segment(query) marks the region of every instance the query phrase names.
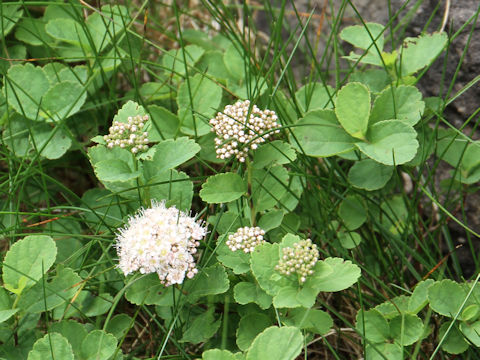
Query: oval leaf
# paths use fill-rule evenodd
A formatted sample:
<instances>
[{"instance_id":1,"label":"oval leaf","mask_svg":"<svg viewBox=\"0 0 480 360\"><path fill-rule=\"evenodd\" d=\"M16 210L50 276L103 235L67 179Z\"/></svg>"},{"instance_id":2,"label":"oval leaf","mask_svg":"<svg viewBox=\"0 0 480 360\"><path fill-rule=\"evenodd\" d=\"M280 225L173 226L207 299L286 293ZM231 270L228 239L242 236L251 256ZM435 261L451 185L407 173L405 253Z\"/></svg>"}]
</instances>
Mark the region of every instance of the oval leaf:
<instances>
[{"instance_id":1,"label":"oval leaf","mask_svg":"<svg viewBox=\"0 0 480 360\"><path fill-rule=\"evenodd\" d=\"M357 82L346 84L341 90L338 91L336 103L335 112L340 123L347 132L353 137L361 139L365 139L367 131L370 112L370 92L366 86Z\"/></svg>"},{"instance_id":2,"label":"oval leaf","mask_svg":"<svg viewBox=\"0 0 480 360\"><path fill-rule=\"evenodd\" d=\"M242 178L238 174L232 173L223 173L208 178L206 182L202 185L202 189L200 191L200 196L202 200L208 203L226 203L240 198L247 191L246 185Z\"/></svg>"},{"instance_id":3,"label":"oval leaf","mask_svg":"<svg viewBox=\"0 0 480 360\"><path fill-rule=\"evenodd\" d=\"M293 360L300 354L303 344L303 336L298 328L285 326L280 328L273 326L268 328L258 335L253 342L246 356L246 360L256 360L260 359L265 360Z\"/></svg>"},{"instance_id":4,"label":"oval leaf","mask_svg":"<svg viewBox=\"0 0 480 360\"><path fill-rule=\"evenodd\" d=\"M57 333L53 332L45 335L44 337L36 341L28 355L28 360L56 360L60 359L65 360L73 360L74 358L72 347L66 338L61 335Z\"/></svg>"}]
</instances>

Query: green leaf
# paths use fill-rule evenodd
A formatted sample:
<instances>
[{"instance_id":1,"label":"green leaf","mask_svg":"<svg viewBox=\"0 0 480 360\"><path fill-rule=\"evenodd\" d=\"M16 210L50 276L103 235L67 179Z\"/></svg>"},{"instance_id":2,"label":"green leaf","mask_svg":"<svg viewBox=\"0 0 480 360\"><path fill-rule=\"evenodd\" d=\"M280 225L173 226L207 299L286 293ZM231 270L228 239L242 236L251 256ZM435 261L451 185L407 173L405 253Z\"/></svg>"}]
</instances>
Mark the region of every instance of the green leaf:
<instances>
[{"instance_id":1,"label":"green leaf","mask_svg":"<svg viewBox=\"0 0 480 360\"><path fill-rule=\"evenodd\" d=\"M40 115L45 118L55 121L60 121L73 115L79 111L85 102L87 94L83 87L80 83L71 81L63 81L50 88L44 95Z\"/></svg>"},{"instance_id":2,"label":"green leaf","mask_svg":"<svg viewBox=\"0 0 480 360\"><path fill-rule=\"evenodd\" d=\"M370 159L366 159L357 162L351 167L348 173L348 181L355 187L369 191L377 190L384 187L390 179L393 173L393 166L387 166Z\"/></svg>"},{"instance_id":3,"label":"green leaf","mask_svg":"<svg viewBox=\"0 0 480 360\"><path fill-rule=\"evenodd\" d=\"M226 203L240 198L247 190L246 185L242 178L237 174L229 172L215 175L208 178L206 182L202 184L202 188L199 193L202 200L208 203Z\"/></svg>"},{"instance_id":4,"label":"green leaf","mask_svg":"<svg viewBox=\"0 0 480 360\"><path fill-rule=\"evenodd\" d=\"M386 165L399 165L409 161L414 158L418 148L417 133L412 127L398 120L385 120L376 123L369 127L367 137L368 141L355 143L356 146L366 155L376 161Z\"/></svg>"},{"instance_id":5,"label":"green leaf","mask_svg":"<svg viewBox=\"0 0 480 360\"><path fill-rule=\"evenodd\" d=\"M298 328L286 326L280 328L273 326L268 328L258 335L253 342L247 353L246 360L256 360L260 359L265 360L294 360L301 352L303 345L303 336Z\"/></svg>"},{"instance_id":6,"label":"green leaf","mask_svg":"<svg viewBox=\"0 0 480 360\"><path fill-rule=\"evenodd\" d=\"M38 282L31 288L23 294L18 304L21 309L27 312L34 313L38 313L51 310L58 306L70 301L76 293L83 279L70 268L64 268L59 271L52 281L44 283L42 282Z\"/></svg>"},{"instance_id":7,"label":"green leaf","mask_svg":"<svg viewBox=\"0 0 480 360\"><path fill-rule=\"evenodd\" d=\"M42 68L36 67L29 63L22 65L15 65L10 67L5 77L4 82L3 92L8 103L19 113L32 120L42 120L39 116L39 109L43 103L43 99L50 87L49 82Z\"/></svg>"},{"instance_id":8,"label":"green leaf","mask_svg":"<svg viewBox=\"0 0 480 360\"><path fill-rule=\"evenodd\" d=\"M211 128L209 124L209 120L216 112L222 100L222 88L216 83L200 74L190 77L188 82L183 82L179 89L177 96L177 103L179 108L178 115L182 132L187 135L201 136L209 133Z\"/></svg>"},{"instance_id":9,"label":"green leaf","mask_svg":"<svg viewBox=\"0 0 480 360\"><path fill-rule=\"evenodd\" d=\"M32 349L28 354L28 360L48 360L50 359L55 360L59 359L66 360L73 360L74 358L72 347L66 338L59 334L54 332L52 332L47 334L42 338L36 341Z\"/></svg>"},{"instance_id":10,"label":"green leaf","mask_svg":"<svg viewBox=\"0 0 480 360\"><path fill-rule=\"evenodd\" d=\"M367 220L366 211L361 200L356 196L352 195L346 197L340 204L338 214L342 220L344 227L351 231L355 230L361 226Z\"/></svg>"},{"instance_id":11,"label":"green leaf","mask_svg":"<svg viewBox=\"0 0 480 360\"><path fill-rule=\"evenodd\" d=\"M32 129L30 136L30 141L38 150L42 149L40 154L47 159L57 159L64 155L71 146L72 145L72 141L70 137L60 124L56 128L52 128L51 124L43 123L37 123Z\"/></svg>"},{"instance_id":12,"label":"green leaf","mask_svg":"<svg viewBox=\"0 0 480 360\"><path fill-rule=\"evenodd\" d=\"M295 94L295 96L298 105L302 113L314 110L319 110L328 108L332 108L334 103L334 96L335 92L333 88L329 86L330 85L325 86L321 83L310 83L300 88Z\"/></svg>"},{"instance_id":13,"label":"green leaf","mask_svg":"<svg viewBox=\"0 0 480 360\"><path fill-rule=\"evenodd\" d=\"M304 329L310 332L322 335L326 334L330 330L333 325L333 321L329 314L321 310L314 309L300 308L290 309L287 317L283 319L286 325L291 326L295 326L301 329Z\"/></svg>"},{"instance_id":14,"label":"green leaf","mask_svg":"<svg viewBox=\"0 0 480 360\"><path fill-rule=\"evenodd\" d=\"M287 164L294 161L296 158L296 153L294 149L287 143L283 142L279 140L268 142L262 145L257 149L255 150L253 164L253 168L258 169L265 168L273 164Z\"/></svg>"},{"instance_id":15,"label":"green leaf","mask_svg":"<svg viewBox=\"0 0 480 360\"><path fill-rule=\"evenodd\" d=\"M381 313L375 309L371 309L367 311L360 310L357 314L356 319L356 328L359 332L364 337L371 342L376 343L380 343L386 341L389 337L390 332L388 323Z\"/></svg>"},{"instance_id":16,"label":"green leaf","mask_svg":"<svg viewBox=\"0 0 480 360\"><path fill-rule=\"evenodd\" d=\"M408 313L397 316L390 321L390 336L395 339L397 343L403 346L407 346L412 344L418 341L424 332L424 328L422 320L417 316L413 314L406 314Z\"/></svg>"},{"instance_id":17,"label":"green leaf","mask_svg":"<svg viewBox=\"0 0 480 360\"><path fill-rule=\"evenodd\" d=\"M148 133L148 137L149 141L154 142L175 137L179 128L179 121L177 116L165 108L155 105L150 105L148 108L150 115L151 119L146 123L145 129Z\"/></svg>"},{"instance_id":18,"label":"green leaf","mask_svg":"<svg viewBox=\"0 0 480 360\"><path fill-rule=\"evenodd\" d=\"M428 300L429 300L431 309L444 316L453 318L459 311L465 299L467 294L464 288L460 284L448 279L443 280L435 283L428 288Z\"/></svg>"},{"instance_id":19,"label":"green leaf","mask_svg":"<svg viewBox=\"0 0 480 360\"><path fill-rule=\"evenodd\" d=\"M249 224L249 220L245 219L241 214L236 213L232 211L228 211L223 213L217 213L216 215L212 215L208 217L207 222L213 226L216 226L216 231L220 234L224 234L228 232L235 232L239 228Z\"/></svg>"},{"instance_id":20,"label":"green leaf","mask_svg":"<svg viewBox=\"0 0 480 360\"><path fill-rule=\"evenodd\" d=\"M145 109L142 106L135 102L130 100L122 106L122 107L113 118L113 122L117 121L120 122L124 123L128 123L128 117L134 117L138 115L142 116L146 115Z\"/></svg>"},{"instance_id":21,"label":"green leaf","mask_svg":"<svg viewBox=\"0 0 480 360\"><path fill-rule=\"evenodd\" d=\"M202 360L237 360L237 358L230 351L226 350L214 349L213 349L205 351L202 355Z\"/></svg>"},{"instance_id":22,"label":"green leaf","mask_svg":"<svg viewBox=\"0 0 480 360\"><path fill-rule=\"evenodd\" d=\"M186 281L183 289L187 295L187 297L190 302L194 302L199 298L203 296L221 294L226 292L229 288L230 283L225 269L219 264L202 269L195 277Z\"/></svg>"},{"instance_id":23,"label":"green leaf","mask_svg":"<svg viewBox=\"0 0 480 360\"><path fill-rule=\"evenodd\" d=\"M426 66L431 64L434 60L443 50L447 43L448 37L446 33L442 32L443 33L435 33L430 35L426 34L416 38L406 38L402 46L400 55L401 61L400 67L402 76L410 75L420 70Z\"/></svg>"},{"instance_id":24,"label":"green leaf","mask_svg":"<svg viewBox=\"0 0 480 360\"><path fill-rule=\"evenodd\" d=\"M5 39L6 37L14 27L19 20L23 14L23 8L19 5L15 3L9 3L3 2L0 6L1 6L0 13L1 13L0 24L0 29L2 34L2 38Z\"/></svg>"},{"instance_id":25,"label":"green leaf","mask_svg":"<svg viewBox=\"0 0 480 360\"><path fill-rule=\"evenodd\" d=\"M210 308L210 309L199 315L195 317L191 323L189 321L189 326L183 334L183 336L180 342L188 342L194 344L196 344L207 341L209 339L217 332L221 324L221 319L215 320L214 313L214 308Z\"/></svg>"},{"instance_id":26,"label":"green leaf","mask_svg":"<svg viewBox=\"0 0 480 360\"><path fill-rule=\"evenodd\" d=\"M470 324L466 322L461 322L460 325L460 329L464 336L472 343L477 347L480 347L480 321L476 321L476 322Z\"/></svg>"},{"instance_id":27,"label":"green leaf","mask_svg":"<svg viewBox=\"0 0 480 360\"><path fill-rule=\"evenodd\" d=\"M268 210L274 207L287 192L288 182L288 173L286 169L280 165L278 166L272 167L267 170L258 169L254 169L252 173L252 195L254 207L257 212Z\"/></svg>"},{"instance_id":28,"label":"green leaf","mask_svg":"<svg viewBox=\"0 0 480 360\"><path fill-rule=\"evenodd\" d=\"M165 53L162 59L162 63L165 68L169 70L173 73L180 75L186 75L186 69L189 69L197 63L204 53L206 51L200 47L196 45L187 45L181 49L175 50L171 50Z\"/></svg>"},{"instance_id":29,"label":"green leaf","mask_svg":"<svg viewBox=\"0 0 480 360\"><path fill-rule=\"evenodd\" d=\"M87 331L83 325L75 321L71 320L64 320L59 322L53 322L50 326L49 331L58 333L65 337L71 345L74 354L79 354L81 350L81 345L83 341L87 334Z\"/></svg>"},{"instance_id":30,"label":"green leaf","mask_svg":"<svg viewBox=\"0 0 480 360\"><path fill-rule=\"evenodd\" d=\"M193 140L186 137L182 137L174 140L172 139L165 140L154 146L156 150L152 160L144 162L144 173L147 174L146 179L151 178L154 174L163 172L174 168L184 163L197 154L200 150L200 146Z\"/></svg>"},{"instance_id":31,"label":"green leaf","mask_svg":"<svg viewBox=\"0 0 480 360\"><path fill-rule=\"evenodd\" d=\"M69 44L74 45L91 52L90 42L88 36L85 32L86 28L85 24L81 24L74 20L65 18L63 19L57 19L51 20L45 25L45 29L48 35L58 40L65 42Z\"/></svg>"},{"instance_id":32,"label":"green leaf","mask_svg":"<svg viewBox=\"0 0 480 360\"><path fill-rule=\"evenodd\" d=\"M117 345L117 341L115 337L111 334L109 334L102 330L93 330L85 337L82 343L81 349L81 353L82 357L86 360L106 360L110 358L114 353L116 349Z\"/></svg>"},{"instance_id":33,"label":"green leaf","mask_svg":"<svg viewBox=\"0 0 480 360\"><path fill-rule=\"evenodd\" d=\"M223 237L219 237L216 251L217 259L225 266L233 270L234 274L244 274L250 270L250 254L242 251L241 250L233 251L225 244L226 236L221 236ZM236 228L231 230L236 232Z\"/></svg>"},{"instance_id":34,"label":"green leaf","mask_svg":"<svg viewBox=\"0 0 480 360\"><path fill-rule=\"evenodd\" d=\"M450 329L448 334L443 342L441 346L442 350L454 355L460 354L466 351L469 347L469 345L465 339L463 334L460 331L457 326L453 325ZM445 334L451 322L444 322L440 327L438 335L438 340L441 340Z\"/></svg>"},{"instance_id":35,"label":"green leaf","mask_svg":"<svg viewBox=\"0 0 480 360\"><path fill-rule=\"evenodd\" d=\"M99 180L103 182L124 182L138 178L140 175L140 171L133 171L127 163L121 160L104 160L95 164L95 172Z\"/></svg>"},{"instance_id":36,"label":"green leaf","mask_svg":"<svg viewBox=\"0 0 480 360\"><path fill-rule=\"evenodd\" d=\"M435 282L431 279L427 279L427 280L419 282L416 286L412 294L409 298L408 309L409 312L416 314L420 311L427 305L428 301L428 290L430 286Z\"/></svg>"},{"instance_id":37,"label":"green leaf","mask_svg":"<svg viewBox=\"0 0 480 360\"><path fill-rule=\"evenodd\" d=\"M134 324L131 317L125 314L118 314L112 317L105 329L108 332L114 335L118 339L116 340L121 340Z\"/></svg>"},{"instance_id":38,"label":"green leaf","mask_svg":"<svg viewBox=\"0 0 480 360\"><path fill-rule=\"evenodd\" d=\"M41 46L53 42L53 39L46 33L45 28L45 19L41 18L36 18L24 17L18 24L15 33L15 38L30 45L37 46Z\"/></svg>"},{"instance_id":39,"label":"green leaf","mask_svg":"<svg viewBox=\"0 0 480 360\"><path fill-rule=\"evenodd\" d=\"M236 342L238 347L243 351L247 351L250 346L254 340L257 336L259 334L272 324L271 318L262 313L249 313L241 318L236 332Z\"/></svg>"},{"instance_id":40,"label":"green leaf","mask_svg":"<svg viewBox=\"0 0 480 360\"><path fill-rule=\"evenodd\" d=\"M223 52L219 51L207 51L203 56L199 63L197 67L205 73L207 73L217 80L221 81L224 83L226 79L230 77L229 73L224 63L223 56Z\"/></svg>"},{"instance_id":41,"label":"green leaf","mask_svg":"<svg viewBox=\"0 0 480 360\"><path fill-rule=\"evenodd\" d=\"M268 212L267 212L263 215L261 217L259 221L258 222L258 226L264 230L266 232L267 232L280 226L282 222L284 216L284 212L281 210L273 210Z\"/></svg>"},{"instance_id":42,"label":"green leaf","mask_svg":"<svg viewBox=\"0 0 480 360\"><path fill-rule=\"evenodd\" d=\"M341 31L340 36L341 39L348 42L356 47L364 50L368 49L373 52L376 51L375 44L379 52L383 51L384 43L384 36L383 38L384 27L383 25L376 23L369 22L364 25L359 25L351 26L347 27Z\"/></svg>"},{"instance_id":43,"label":"green leaf","mask_svg":"<svg viewBox=\"0 0 480 360\"><path fill-rule=\"evenodd\" d=\"M341 258L329 257L322 261L332 270L328 274L322 278L317 280L316 287L319 291L334 292L343 290L351 286L356 283L361 274L360 268L355 264L348 260L345 260Z\"/></svg>"},{"instance_id":44,"label":"green leaf","mask_svg":"<svg viewBox=\"0 0 480 360\"><path fill-rule=\"evenodd\" d=\"M6 254L3 264L3 282L11 288L18 289L23 284L24 288L32 285L41 278L45 274L55 261L57 250L55 243L51 237L43 235L30 235L14 243Z\"/></svg>"},{"instance_id":45,"label":"green leaf","mask_svg":"<svg viewBox=\"0 0 480 360\"><path fill-rule=\"evenodd\" d=\"M404 360L402 349L398 344L392 343L383 343L381 344L370 344L366 346L365 357L366 360L386 360L384 359L393 360Z\"/></svg>"},{"instance_id":46,"label":"green leaf","mask_svg":"<svg viewBox=\"0 0 480 360\"><path fill-rule=\"evenodd\" d=\"M348 133L353 137L364 140L366 135L369 121L371 101L370 93L367 87L360 83L353 82L346 85L339 90L337 94L335 113L340 123L347 133Z\"/></svg>"},{"instance_id":47,"label":"green leaf","mask_svg":"<svg viewBox=\"0 0 480 360\"><path fill-rule=\"evenodd\" d=\"M403 313L408 312L408 305L410 297L405 295L401 295L390 299L383 303L376 306L375 309L379 311L388 321Z\"/></svg>"},{"instance_id":48,"label":"green leaf","mask_svg":"<svg viewBox=\"0 0 480 360\"><path fill-rule=\"evenodd\" d=\"M363 83L365 85L369 88L370 92L375 93L379 93L387 86L392 82L392 80L387 72L383 69L368 69L364 71L356 71L350 75L350 81Z\"/></svg>"},{"instance_id":49,"label":"green leaf","mask_svg":"<svg viewBox=\"0 0 480 360\"><path fill-rule=\"evenodd\" d=\"M21 309L17 308L15 309L0 310L0 323L1 323L7 320Z\"/></svg>"},{"instance_id":50,"label":"green leaf","mask_svg":"<svg viewBox=\"0 0 480 360\"><path fill-rule=\"evenodd\" d=\"M163 284L162 285L156 272L151 274L145 275L135 281L130 285L125 293L125 298L131 303L137 305L171 305L172 298Z\"/></svg>"},{"instance_id":51,"label":"green leaf","mask_svg":"<svg viewBox=\"0 0 480 360\"><path fill-rule=\"evenodd\" d=\"M337 235L341 245L346 249L352 249L356 247L360 244L362 240L361 235L355 232L339 232Z\"/></svg>"},{"instance_id":52,"label":"green leaf","mask_svg":"<svg viewBox=\"0 0 480 360\"><path fill-rule=\"evenodd\" d=\"M247 282L243 281L236 284L234 288L234 297L236 302L242 305L245 305L249 303L255 303L262 309L266 310L271 306L272 302L272 297L259 287L257 283Z\"/></svg>"},{"instance_id":53,"label":"green leaf","mask_svg":"<svg viewBox=\"0 0 480 360\"><path fill-rule=\"evenodd\" d=\"M290 137L290 142L298 151L310 156L327 157L351 151L354 147L355 139L350 136L341 126L336 117L334 111L330 110L317 110L308 113L296 123L296 126L292 128L292 134Z\"/></svg>"},{"instance_id":54,"label":"green leaf","mask_svg":"<svg viewBox=\"0 0 480 360\"><path fill-rule=\"evenodd\" d=\"M185 173L174 170L168 170L162 173L159 173L155 176L149 179L142 191L145 197L160 200L167 200L165 205L170 206L174 205L181 210L190 210L193 196L193 183Z\"/></svg>"},{"instance_id":55,"label":"green leaf","mask_svg":"<svg viewBox=\"0 0 480 360\"><path fill-rule=\"evenodd\" d=\"M226 49L223 58L224 64L228 72L230 78L237 80L243 80L245 77L245 72L248 65L245 63L248 55L241 53L233 43Z\"/></svg>"},{"instance_id":56,"label":"green leaf","mask_svg":"<svg viewBox=\"0 0 480 360\"><path fill-rule=\"evenodd\" d=\"M377 97L374 103L370 120L370 124L373 124L383 120L397 119L409 125L414 126L420 120L425 108L425 104L422 100L422 95L416 87L412 86L405 86L403 85L398 87L388 87Z\"/></svg>"}]
</instances>

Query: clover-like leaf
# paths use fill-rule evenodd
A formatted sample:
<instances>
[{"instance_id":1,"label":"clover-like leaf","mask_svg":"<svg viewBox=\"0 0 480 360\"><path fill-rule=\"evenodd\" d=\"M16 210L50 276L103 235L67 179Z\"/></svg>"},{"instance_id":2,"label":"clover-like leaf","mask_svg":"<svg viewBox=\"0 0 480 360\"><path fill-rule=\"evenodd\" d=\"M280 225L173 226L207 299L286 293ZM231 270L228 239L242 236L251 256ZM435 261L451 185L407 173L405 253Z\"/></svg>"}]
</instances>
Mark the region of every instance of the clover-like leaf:
<instances>
[{"instance_id":1,"label":"clover-like leaf","mask_svg":"<svg viewBox=\"0 0 480 360\"><path fill-rule=\"evenodd\" d=\"M219 264L202 269L195 277L186 281L183 289L187 295L187 299L192 303L202 296L213 295L225 293L229 288L230 283L225 269Z\"/></svg>"},{"instance_id":2,"label":"clover-like leaf","mask_svg":"<svg viewBox=\"0 0 480 360\"><path fill-rule=\"evenodd\" d=\"M53 264L56 258L57 250L55 243L51 237L43 235L30 235L14 243L7 253L3 262L3 281L10 291L17 289L21 292L23 288L28 287L32 285L43 276Z\"/></svg>"},{"instance_id":3,"label":"clover-like leaf","mask_svg":"<svg viewBox=\"0 0 480 360\"><path fill-rule=\"evenodd\" d=\"M317 280L315 286L318 291L333 292L344 290L356 283L361 274L360 268L349 260L345 260L341 258L329 257L322 261L330 270L328 274Z\"/></svg>"},{"instance_id":4,"label":"clover-like leaf","mask_svg":"<svg viewBox=\"0 0 480 360\"><path fill-rule=\"evenodd\" d=\"M286 326L280 328L275 326L273 326L266 329L256 337L249 349L245 360L255 360L259 359L266 360L294 360L300 353L303 346L303 336L298 328Z\"/></svg>"},{"instance_id":5,"label":"clover-like leaf","mask_svg":"<svg viewBox=\"0 0 480 360\"><path fill-rule=\"evenodd\" d=\"M106 360L110 358L114 353L116 349L117 345L117 339L111 334L107 333L103 330L93 330L85 337L82 343L81 350L81 354L83 359L88 360Z\"/></svg>"},{"instance_id":6,"label":"clover-like leaf","mask_svg":"<svg viewBox=\"0 0 480 360\"><path fill-rule=\"evenodd\" d=\"M302 87L295 93L295 97L302 113L307 113L308 111L319 110L328 108L332 108L334 103L334 89L321 83L311 83Z\"/></svg>"},{"instance_id":7,"label":"clover-like leaf","mask_svg":"<svg viewBox=\"0 0 480 360\"><path fill-rule=\"evenodd\" d=\"M347 196L340 204L338 213L343 222L343 224L349 231L355 230L361 226L367 219L366 210L363 204L360 199L356 196Z\"/></svg>"},{"instance_id":8,"label":"clover-like leaf","mask_svg":"<svg viewBox=\"0 0 480 360\"><path fill-rule=\"evenodd\" d=\"M262 309L267 309L271 306L272 302L272 297L269 295L255 283L243 281L236 284L234 288L234 297L236 302L243 305L250 303L255 303Z\"/></svg>"},{"instance_id":9,"label":"clover-like leaf","mask_svg":"<svg viewBox=\"0 0 480 360\"><path fill-rule=\"evenodd\" d=\"M389 324L390 326L390 336L395 339L397 343L401 345L406 346L410 345L418 341L423 334L424 330L424 326L422 321L417 315L405 313L397 316L392 319Z\"/></svg>"},{"instance_id":10,"label":"clover-like leaf","mask_svg":"<svg viewBox=\"0 0 480 360\"><path fill-rule=\"evenodd\" d=\"M385 120L376 123L369 127L367 138L368 140L364 142L358 142L354 144L366 155L376 161L386 165L399 165L408 162L416 155L419 144L416 138L418 133L410 126L399 120Z\"/></svg>"},{"instance_id":11,"label":"clover-like leaf","mask_svg":"<svg viewBox=\"0 0 480 360\"><path fill-rule=\"evenodd\" d=\"M371 360L386 360L384 359L393 360L404 360L402 349L398 344L394 343L381 343L379 344L368 344L365 351L366 359Z\"/></svg>"},{"instance_id":12,"label":"clover-like leaf","mask_svg":"<svg viewBox=\"0 0 480 360\"><path fill-rule=\"evenodd\" d=\"M257 336L259 334L267 328L272 325L272 321L269 316L262 313L249 313L241 318L236 332L236 342L241 351L245 351L249 348L253 341Z\"/></svg>"},{"instance_id":13,"label":"clover-like leaf","mask_svg":"<svg viewBox=\"0 0 480 360\"><path fill-rule=\"evenodd\" d=\"M298 151L310 156L327 157L351 151L354 147L355 139L348 134L342 127L338 121L333 110L316 110L306 114L304 117L297 122L292 130L292 134L290 137L290 142Z\"/></svg>"},{"instance_id":14,"label":"clover-like leaf","mask_svg":"<svg viewBox=\"0 0 480 360\"><path fill-rule=\"evenodd\" d=\"M356 319L356 328L359 332L364 337L371 342L376 343L380 343L386 341L389 337L390 332L389 325L387 321L380 312L375 309L371 309L367 311L360 310L357 314Z\"/></svg>"},{"instance_id":15,"label":"clover-like leaf","mask_svg":"<svg viewBox=\"0 0 480 360\"><path fill-rule=\"evenodd\" d=\"M351 26L347 27L341 31L340 36L341 39L348 42L358 48L365 50L376 51L375 44L380 52L383 50L384 45L384 41L383 32L385 27L381 24L369 22L364 25L359 25Z\"/></svg>"},{"instance_id":16,"label":"clover-like leaf","mask_svg":"<svg viewBox=\"0 0 480 360\"><path fill-rule=\"evenodd\" d=\"M55 121L60 121L73 115L79 111L85 102L86 98L86 92L83 87L79 82L69 81L63 81L51 87L44 95L40 115L45 118Z\"/></svg>"},{"instance_id":17,"label":"clover-like leaf","mask_svg":"<svg viewBox=\"0 0 480 360\"><path fill-rule=\"evenodd\" d=\"M428 289L428 295L429 305L436 313L452 318L457 315L467 295L465 289L460 284L448 279L443 280L432 284Z\"/></svg>"},{"instance_id":18,"label":"clover-like leaf","mask_svg":"<svg viewBox=\"0 0 480 360\"><path fill-rule=\"evenodd\" d=\"M236 356L229 351L227 350L213 349L212 349L205 351L202 355L202 360L239 360Z\"/></svg>"},{"instance_id":19,"label":"clover-like leaf","mask_svg":"<svg viewBox=\"0 0 480 360\"><path fill-rule=\"evenodd\" d=\"M366 136L369 123L371 101L369 89L363 84L357 82L353 82L346 85L338 91L336 102L335 113L340 123L347 133L348 133L353 137L364 140Z\"/></svg>"},{"instance_id":20,"label":"clover-like leaf","mask_svg":"<svg viewBox=\"0 0 480 360\"><path fill-rule=\"evenodd\" d=\"M286 325L291 326L295 326L302 329L322 335L327 333L333 325L333 321L329 314L324 311L316 309L306 308L297 308L293 309L289 309L288 316L283 319Z\"/></svg>"},{"instance_id":21,"label":"clover-like leaf","mask_svg":"<svg viewBox=\"0 0 480 360\"><path fill-rule=\"evenodd\" d=\"M72 347L66 338L58 333L52 332L47 334L42 338L35 342L32 349L28 354L27 360L54 360L58 359L73 360L74 358Z\"/></svg>"},{"instance_id":22,"label":"clover-like leaf","mask_svg":"<svg viewBox=\"0 0 480 360\"><path fill-rule=\"evenodd\" d=\"M439 341L444 338L446 332L449 327L450 329L446 337L442 343L442 350L454 355L460 354L466 351L469 347L469 343L465 339L465 337L455 324L452 328L450 326L450 322L444 322L440 327L438 335L438 339Z\"/></svg>"},{"instance_id":23,"label":"clover-like leaf","mask_svg":"<svg viewBox=\"0 0 480 360\"><path fill-rule=\"evenodd\" d=\"M393 166L385 165L370 159L366 159L357 162L351 167L348 173L348 181L355 187L371 191L383 188L391 178L393 173Z\"/></svg>"},{"instance_id":24,"label":"clover-like leaf","mask_svg":"<svg viewBox=\"0 0 480 360\"><path fill-rule=\"evenodd\" d=\"M448 37L446 33L442 32L443 33L435 33L430 35L426 34L416 38L406 38L400 51L401 53L401 62L400 67L402 76L410 75L432 63L437 56L441 53L447 43Z\"/></svg>"},{"instance_id":25,"label":"clover-like leaf","mask_svg":"<svg viewBox=\"0 0 480 360\"><path fill-rule=\"evenodd\" d=\"M420 120L425 108L425 104L422 100L422 95L416 87L402 85L398 87L389 87L382 91L380 95L375 100L370 118L370 124L373 124L383 120L395 119L400 120L412 126L414 126Z\"/></svg>"},{"instance_id":26,"label":"clover-like leaf","mask_svg":"<svg viewBox=\"0 0 480 360\"><path fill-rule=\"evenodd\" d=\"M41 67L34 66L30 63L23 65L15 65L10 67L5 77L3 91L8 103L19 113L32 120L39 120L43 119L39 115L40 108L42 105L44 96L51 87L46 75Z\"/></svg>"},{"instance_id":27,"label":"clover-like leaf","mask_svg":"<svg viewBox=\"0 0 480 360\"><path fill-rule=\"evenodd\" d=\"M247 190L246 184L239 174L232 173L223 173L208 177L206 182L202 185L202 189L200 191L200 196L202 200L208 203L226 203L240 198Z\"/></svg>"}]
</instances>

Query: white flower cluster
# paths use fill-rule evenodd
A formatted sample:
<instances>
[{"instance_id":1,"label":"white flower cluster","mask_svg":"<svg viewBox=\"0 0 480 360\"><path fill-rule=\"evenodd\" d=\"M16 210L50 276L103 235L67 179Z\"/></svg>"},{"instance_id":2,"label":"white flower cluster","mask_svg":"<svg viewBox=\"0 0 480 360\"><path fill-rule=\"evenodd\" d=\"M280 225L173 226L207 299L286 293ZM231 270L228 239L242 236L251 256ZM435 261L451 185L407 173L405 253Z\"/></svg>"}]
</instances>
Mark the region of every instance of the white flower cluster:
<instances>
[{"instance_id":1,"label":"white flower cluster","mask_svg":"<svg viewBox=\"0 0 480 360\"><path fill-rule=\"evenodd\" d=\"M246 253L253 252L256 246L264 242L263 237L265 235L265 231L258 227L244 227L239 229L233 234L229 235L226 245L233 251L241 249Z\"/></svg>"},{"instance_id":2,"label":"white flower cluster","mask_svg":"<svg viewBox=\"0 0 480 360\"><path fill-rule=\"evenodd\" d=\"M104 136L104 140L106 141L109 148L113 148L114 146L118 146L122 148L129 148L134 155L135 153L148 150L148 133L141 130L145 125L145 123L149 118L148 114L143 116L139 115L134 117L128 117L128 123L118 122L120 121L114 121L112 125L109 129L109 134Z\"/></svg>"},{"instance_id":3,"label":"white flower cluster","mask_svg":"<svg viewBox=\"0 0 480 360\"><path fill-rule=\"evenodd\" d=\"M286 247L282 249L283 255L275 269L277 271L285 275L298 274L300 282L305 283L307 276L313 274L313 270L312 269L318 260L319 252L316 245L309 239L305 239L293 244L293 247Z\"/></svg>"},{"instance_id":4,"label":"white flower cluster","mask_svg":"<svg viewBox=\"0 0 480 360\"><path fill-rule=\"evenodd\" d=\"M152 202L152 207L140 210L138 214L130 218L127 225L121 229L116 240L116 247L119 258L119 267L125 275L138 271L143 274L156 272L164 285L181 284L185 277L191 278L198 272L193 255L196 253L199 242L206 234L206 229L199 221L174 207L166 208L165 203Z\"/></svg>"},{"instance_id":5,"label":"white flower cluster","mask_svg":"<svg viewBox=\"0 0 480 360\"><path fill-rule=\"evenodd\" d=\"M249 149L255 150L261 142L265 142L273 133L279 133L276 112L267 109L262 111L255 105L251 106L249 100L238 101L233 105L227 105L223 112L219 112L216 117L210 120L212 131L216 133L215 144L217 158L223 159L227 159L234 155L240 162L245 162Z\"/></svg>"}]
</instances>

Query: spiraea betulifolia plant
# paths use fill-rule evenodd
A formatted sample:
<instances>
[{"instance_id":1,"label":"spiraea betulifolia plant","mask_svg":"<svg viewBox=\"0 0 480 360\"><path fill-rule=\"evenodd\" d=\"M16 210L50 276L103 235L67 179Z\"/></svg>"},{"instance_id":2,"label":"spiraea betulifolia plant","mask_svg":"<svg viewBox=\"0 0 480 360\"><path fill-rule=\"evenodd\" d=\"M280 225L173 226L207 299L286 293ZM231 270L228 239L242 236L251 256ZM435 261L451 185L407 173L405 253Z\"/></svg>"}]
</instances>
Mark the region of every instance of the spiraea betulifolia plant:
<instances>
[{"instance_id":1,"label":"spiraea betulifolia plant","mask_svg":"<svg viewBox=\"0 0 480 360\"><path fill-rule=\"evenodd\" d=\"M477 284L480 265L474 249L479 236L468 224L465 205L480 179L480 147L466 131L478 110L459 128L447 120L448 106L476 83L475 79L452 97L450 90L426 97L418 85L437 59L445 59L460 33L448 33L427 23L423 32L406 38L403 29L414 14L392 13L389 24L366 22L350 1L320 9L307 14L285 3L192 2L187 9L174 2L107 4L97 8L84 2L1 3L0 107L2 186L0 199L2 234L2 285L0 289L0 359L172 359L237 360L352 359L444 359L454 354L475 359L480 345L480 295ZM465 233L464 247L471 250L473 264L467 273L458 254L453 231ZM330 30L313 41L311 30L328 26ZM342 17L348 8L356 13L353 26ZM464 31L477 22L478 11L461 27ZM258 15L268 18L268 29L260 27ZM326 44L323 55L315 52L321 39Z\"/></svg>"}]
</instances>

